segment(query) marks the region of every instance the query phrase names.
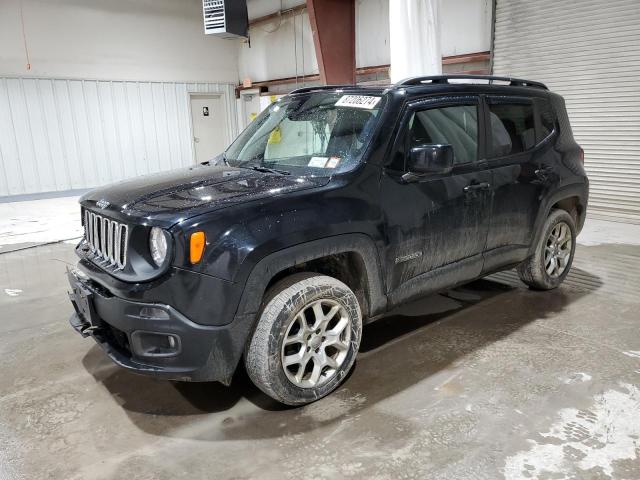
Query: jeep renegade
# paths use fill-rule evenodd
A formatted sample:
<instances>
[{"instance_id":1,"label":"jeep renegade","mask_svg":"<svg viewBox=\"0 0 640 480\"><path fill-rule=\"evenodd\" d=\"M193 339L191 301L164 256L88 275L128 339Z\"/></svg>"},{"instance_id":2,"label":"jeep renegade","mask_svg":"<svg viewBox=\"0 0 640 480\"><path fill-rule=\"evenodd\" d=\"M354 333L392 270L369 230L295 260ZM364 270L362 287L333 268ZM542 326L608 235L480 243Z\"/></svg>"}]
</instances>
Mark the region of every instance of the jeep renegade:
<instances>
[{"instance_id":1,"label":"jeep renegade","mask_svg":"<svg viewBox=\"0 0 640 480\"><path fill-rule=\"evenodd\" d=\"M273 103L246 128L221 156L204 164L130 180L90 192L80 199L85 236L76 248L80 264L68 274L75 313L69 321L82 336L92 336L116 364L135 372L182 381L219 381L228 385L242 359L252 381L266 394L285 404L300 405L319 399L337 388L353 366L361 342L362 326L404 302L516 266L520 278L533 289L547 290L557 287L568 274L587 209L588 182L583 165L583 151L574 140L563 99L538 82L501 77L439 76L411 78L389 87L335 86L301 88Z\"/></svg>"}]
</instances>

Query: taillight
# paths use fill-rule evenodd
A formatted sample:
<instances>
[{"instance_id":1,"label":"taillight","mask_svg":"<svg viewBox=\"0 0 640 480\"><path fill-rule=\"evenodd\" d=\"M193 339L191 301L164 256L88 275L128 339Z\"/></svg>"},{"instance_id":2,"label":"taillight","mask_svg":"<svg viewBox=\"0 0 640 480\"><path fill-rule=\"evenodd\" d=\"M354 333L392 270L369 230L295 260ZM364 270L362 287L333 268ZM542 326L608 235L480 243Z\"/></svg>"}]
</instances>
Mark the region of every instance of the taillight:
<instances>
[{"instance_id":1,"label":"taillight","mask_svg":"<svg viewBox=\"0 0 640 480\"><path fill-rule=\"evenodd\" d=\"M580 150L580 156L579 158L582 165L584 166L584 151L581 147Z\"/></svg>"}]
</instances>

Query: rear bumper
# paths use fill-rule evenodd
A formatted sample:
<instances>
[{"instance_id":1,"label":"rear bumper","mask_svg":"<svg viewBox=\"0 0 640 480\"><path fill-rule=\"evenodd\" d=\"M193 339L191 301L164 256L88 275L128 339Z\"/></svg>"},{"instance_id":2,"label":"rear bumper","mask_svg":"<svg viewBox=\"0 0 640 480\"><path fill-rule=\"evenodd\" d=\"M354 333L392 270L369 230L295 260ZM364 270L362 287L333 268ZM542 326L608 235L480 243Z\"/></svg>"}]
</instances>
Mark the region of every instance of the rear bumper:
<instances>
[{"instance_id":1,"label":"rear bumper","mask_svg":"<svg viewBox=\"0 0 640 480\"><path fill-rule=\"evenodd\" d=\"M242 354L250 320L241 318L222 326L201 325L193 322L170 305L159 303L148 303L128 300L117 296L76 269L67 273L71 288L70 297L76 311L70 318L70 323L75 330L84 336L91 336L115 363L134 372L173 380L192 381L220 381L228 385Z\"/></svg>"}]
</instances>

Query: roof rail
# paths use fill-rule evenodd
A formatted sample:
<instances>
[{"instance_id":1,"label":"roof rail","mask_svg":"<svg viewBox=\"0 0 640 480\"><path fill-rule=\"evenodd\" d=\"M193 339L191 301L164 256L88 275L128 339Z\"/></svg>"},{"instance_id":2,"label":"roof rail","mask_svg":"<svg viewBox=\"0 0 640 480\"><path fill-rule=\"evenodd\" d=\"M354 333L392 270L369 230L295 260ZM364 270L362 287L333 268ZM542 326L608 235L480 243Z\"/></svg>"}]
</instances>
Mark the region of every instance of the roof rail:
<instances>
[{"instance_id":1,"label":"roof rail","mask_svg":"<svg viewBox=\"0 0 640 480\"><path fill-rule=\"evenodd\" d=\"M515 78L486 75L476 75L454 74L453 75L419 76L407 78L395 84L395 86L415 86L426 82L430 82L433 84L448 84L450 79L462 79L466 80L470 79L479 80L487 80L490 84L494 81L500 81L509 82L510 86L530 87L534 87L548 90L547 86L540 82Z\"/></svg>"}]
</instances>

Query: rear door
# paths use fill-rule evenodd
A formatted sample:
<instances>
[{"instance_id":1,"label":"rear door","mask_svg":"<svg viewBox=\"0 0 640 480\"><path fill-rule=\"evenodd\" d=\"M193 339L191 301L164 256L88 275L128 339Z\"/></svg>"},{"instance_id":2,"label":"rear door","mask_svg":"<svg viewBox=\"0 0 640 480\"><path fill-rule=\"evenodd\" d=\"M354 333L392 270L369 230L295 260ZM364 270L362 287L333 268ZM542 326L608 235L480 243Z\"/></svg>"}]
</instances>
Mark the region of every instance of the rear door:
<instances>
[{"instance_id":1,"label":"rear door","mask_svg":"<svg viewBox=\"0 0 640 480\"><path fill-rule=\"evenodd\" d=\"M477 95L424 100L411 104L403 119L403 124L393 154L382 178L381 197L387 231L387 284L389 289L401 292L391 296L392 302L402 301L425 290L433 290L475 277L480 274L491 208L491 174L487 169L482 145L483 125L478 122L482 109ZM456 162L451 172L443 174L428 174L409 184L401 179L406 170L407 155L412 147L427 144L452 144Z\"/></svg>"},{"instance_id":2,"label":"rear door","mask_svg":"<svg viewBox=\"0 0 640 480\"><path fill-rule=\"evenodd\" d=\"M513 251L515 262L530 244L534 235L534 227L541 200L545 190L553 179L553 165L545 163L542 149L537 148L535 108L532 98L504 96L486 96L488 164L493 176L494 197L490 227L487 239L487 266L492 267L492 255L499 255Z\"/></svg>"}]
</instances>

